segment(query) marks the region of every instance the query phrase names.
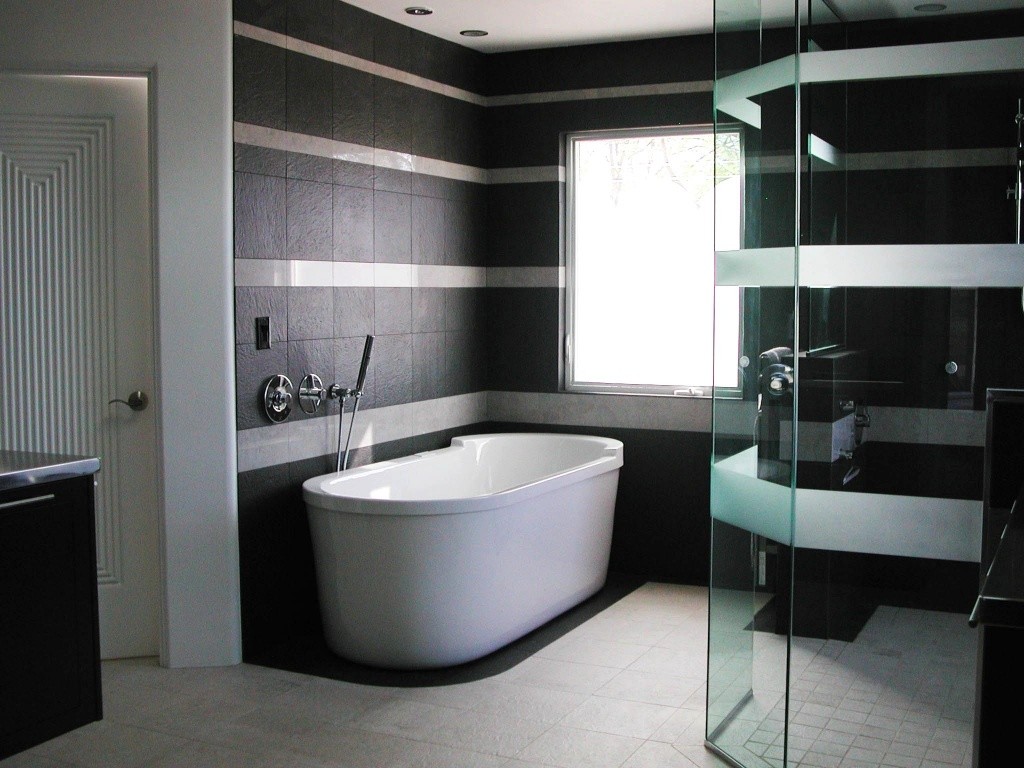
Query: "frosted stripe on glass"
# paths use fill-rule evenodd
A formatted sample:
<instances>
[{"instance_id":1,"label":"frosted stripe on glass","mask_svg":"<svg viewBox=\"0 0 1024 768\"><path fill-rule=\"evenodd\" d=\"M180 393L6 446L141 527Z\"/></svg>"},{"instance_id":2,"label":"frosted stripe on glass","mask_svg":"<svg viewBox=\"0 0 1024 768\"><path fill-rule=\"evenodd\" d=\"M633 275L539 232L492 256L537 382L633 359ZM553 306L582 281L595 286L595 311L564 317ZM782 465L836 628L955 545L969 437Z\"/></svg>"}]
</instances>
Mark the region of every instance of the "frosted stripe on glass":
<instances>
[{"instance_id":1,"label":"frosted stripe on glass","mask_svg":"<svg viewBox=\"0 0 1024 768\"><path fill-rule=\"evenodd\" d=\"M1024 246L1013 244L911 244L907 245L871 245L803 246L799 248L799 284L807 286L923 287L1021 287L1024 283ZM716 284L726 286L792 286L792 266L795 255L794 248L768 248L716 252Z\"/></svg>"}]
</instances>

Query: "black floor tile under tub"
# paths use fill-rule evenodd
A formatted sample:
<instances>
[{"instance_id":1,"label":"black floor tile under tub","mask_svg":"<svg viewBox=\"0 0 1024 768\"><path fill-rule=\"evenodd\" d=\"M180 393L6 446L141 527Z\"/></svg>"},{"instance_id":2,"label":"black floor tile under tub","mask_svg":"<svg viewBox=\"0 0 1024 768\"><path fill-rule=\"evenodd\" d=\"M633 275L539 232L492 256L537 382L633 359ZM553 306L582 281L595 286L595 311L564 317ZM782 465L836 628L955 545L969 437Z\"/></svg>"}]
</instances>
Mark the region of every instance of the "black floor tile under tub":
<instances>
[{"instance_id":1,"label":"black floor tile under tub","mask_svg":"<svg viewBox=\"0 0 1024 768\"><path fill-rule=\"evenodd\" d=\"M539 651L641 586L647 580L640 577L610 573L604 587L592 597L524 636L482 658L456 666L429 670L390 670L371 667L346 660L336 655L328 648L321 632L296 632L289 638L273 646L260 649L244 656L247 663L364 685L396 687L417 687L455 685L488 678L510 669Z\"/></svg>"}]
</instances>

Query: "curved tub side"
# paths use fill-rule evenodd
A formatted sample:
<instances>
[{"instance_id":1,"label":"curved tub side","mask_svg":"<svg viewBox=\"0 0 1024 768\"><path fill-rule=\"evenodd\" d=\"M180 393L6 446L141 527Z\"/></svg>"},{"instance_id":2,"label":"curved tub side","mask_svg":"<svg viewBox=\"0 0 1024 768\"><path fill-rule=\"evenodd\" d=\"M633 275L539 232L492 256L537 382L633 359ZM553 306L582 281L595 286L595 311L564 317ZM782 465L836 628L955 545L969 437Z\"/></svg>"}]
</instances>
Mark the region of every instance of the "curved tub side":
<instances>
[{"instance_id":1,"label":"curved tub side","mask_svg":"<svg viewBox=\"0 0 1024 768\"><path fill-rule=\"evenodd\" d=\"M307 503L314 549L322 617L329 647L341 657L378 667L416 669L449 666L479 658L513 641L597 592L606 581L619 469L611 470L510 505L465 514L383 515L352 514Z\"/></svg>"}]
</instances>

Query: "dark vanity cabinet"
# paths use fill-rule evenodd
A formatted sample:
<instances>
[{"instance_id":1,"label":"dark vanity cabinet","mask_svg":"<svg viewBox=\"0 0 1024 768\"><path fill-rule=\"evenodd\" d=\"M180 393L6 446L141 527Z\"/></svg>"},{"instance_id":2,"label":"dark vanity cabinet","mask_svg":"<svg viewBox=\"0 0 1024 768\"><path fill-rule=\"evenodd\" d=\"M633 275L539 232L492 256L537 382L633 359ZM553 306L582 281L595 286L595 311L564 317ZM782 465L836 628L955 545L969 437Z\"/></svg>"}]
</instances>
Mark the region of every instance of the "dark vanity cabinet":
<instances>
[{"instance_id":1,"label":"dark vanity cabinet","mask_svg":"<svg viewBox=\"0 0 1024 768\"><path fill-rule=\"evenodd\" d=\"M100 466L96 459L0 451L0 760L102 717L94 514L94 474Z\"/></svg>"}]
</instances>

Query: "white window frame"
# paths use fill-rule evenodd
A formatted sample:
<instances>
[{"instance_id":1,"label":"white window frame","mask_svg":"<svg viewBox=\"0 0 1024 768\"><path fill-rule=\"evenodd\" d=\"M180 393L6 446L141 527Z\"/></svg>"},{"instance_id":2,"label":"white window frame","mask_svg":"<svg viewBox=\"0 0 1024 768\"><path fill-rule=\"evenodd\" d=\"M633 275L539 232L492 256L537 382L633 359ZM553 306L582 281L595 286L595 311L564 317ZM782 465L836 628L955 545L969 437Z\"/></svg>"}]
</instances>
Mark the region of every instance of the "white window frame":
<instances>
[{"instance_id":1,"label":"white window frame","mask_svg":"<svg viewBox=\"0 0 1024 768\"><path fill-rule=\"evenodd\" d=\"M565 145L566 184L564 218L565 258L564 373L563 388L566 392L697 397L711 397L713 389L716 396L741 397L742 378L735 388L715 386L713 382L681 382L668 385L581 381L575 379L573 342L575 331L575 296L576 292L575 261L575 144L577 140L598 139L633 138L646 136L685 135L695 133L735 133L739 135L741 168L745 168L744 141L741 125L716 126L711 124L693 124L648 128L608 129L564 133ZM743 296L740 288L739 302L740 310L735 360L739 361L743 347ZM743 243L743 223L741 219L739 237ZM741 173L741 201L745 192Z\"/></svg>"}]
</instances>

